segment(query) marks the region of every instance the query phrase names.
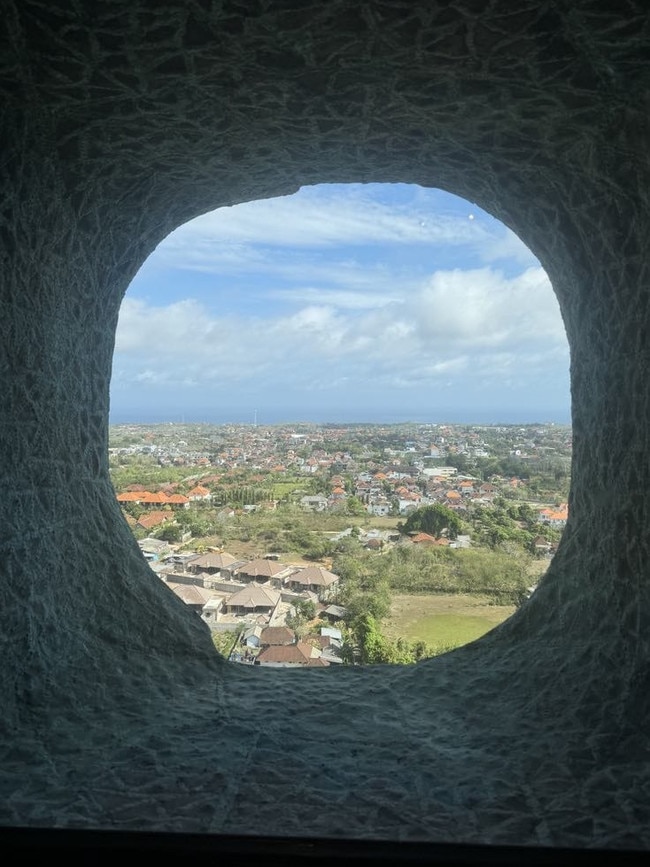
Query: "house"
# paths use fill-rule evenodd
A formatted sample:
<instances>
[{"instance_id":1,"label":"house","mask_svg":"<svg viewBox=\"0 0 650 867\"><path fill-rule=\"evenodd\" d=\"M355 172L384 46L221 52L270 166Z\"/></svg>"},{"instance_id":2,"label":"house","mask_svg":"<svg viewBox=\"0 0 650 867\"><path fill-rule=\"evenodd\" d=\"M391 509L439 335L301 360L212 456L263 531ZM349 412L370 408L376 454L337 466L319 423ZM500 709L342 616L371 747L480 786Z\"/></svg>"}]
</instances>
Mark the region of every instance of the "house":
<instances>
[{"instance_id":1,"label":"house","mask_svg":"<svg viewBox=\"0 0 650 867\"><path fill-rule=\"evenodd\" d=\"M155 511L150 513L141 515L137 520L136 527L148 530L161 526L170 520L174 519L172 512Z\"/></svg>"},{"instance_id":2,"label":"house","mask_svg":"<svg viewBox=\"0 0 650 867\"><path fill-rule=\"evenodd\" d=\"M326 637L332 641L337 642L340 647L342 640L342 635L341 630L333 627L321 627L320 631L320 635Z\"/></svg>"},{"instance_id":3,"label":"house","mask_svg":"<svg viewBox=\"0 0 650 867\"><path fill-rule=\"evenodd\" d=\"M296 636L293 630L286 626L265 626L261 631L259 641L260 647L277 646L286 646L296 643Z\"/></svg>"},{"instance_id":4,"label":"house","mask_svg":"<svg viewBox=\"0 0 650 867\"><path fill-rule=\"evenodd\" d=\"M267 647L261 651L257 658L256 664L275 667L324 666L330 665L327 661L323 659L320 650L304 642L298 642L294 644L282 646L276 645Z\"/></svg>"},{"instance_id":5,"label":"house","mask_svg":"<svg viewBox=\"0 0 650 867\"><path fill-rule=\"evenodd\" d=\"M208 501L211 499L211 495L210 491L205 486L197 485L192 489L188 492L187 496L188 500L193 501Z\"/></svg>"},{"instance_id":6,"label":"house","mask_svg":"<svg viewBox=\"0 0 650 867\"><path fill-rule=\"evenodd\" d=\"M417 509L422 500L423 499L419 496L410 493L402 496L398 500L398 509L401 514L406 514Z\"/></svg>"},{"instance_id":7,"label":"house","mask_svg":"<svg viewBox=\"0 0 650 867\"><path fill-rule=\"evenodd\" d=\"M436 466L434 467L428 467L423 470L424 475L448 479L456 475L458 471L456 467L450 466Z\"/></svg>"},{"instance_id":8,"label":"house","mask_svg":"<svg viewBox=\"0 0 650 867\"><path fill-rule=\"evenodd\" d=\"M117 501L121 504L130 503L140 504L141 491L136 491L129 490L116 494Z\"/></svg>"},{"instance_id":9,"label":"house","mask_svg":"<svg viewBox=\"0 0 650 867\"><path fill-rule=\"evenodd\" d=\"M301 497L300 502L301 507L307 510L318 512L325 511L328 505L328 500L324 495L318 494L316 495L308 495Z\"/></svg>"},{"instance_id":10,"label":"house","mask_svg":"<svg viewBox=\"0 0 650 867\"><path fill-rule=\"evenodd\" d=\"M281 595L279 591L269 586L263 586L253 582L232 595L227 601L224 607L227 613L239 616L254 615L262 615L270 617L280 603Z\"/></svg>"},{"instance_id":11,"label":"house","mask_svg":"<svg viewBox=\"0 0 650 867\"><path fill-rule=\"evenodd\" d=\"M385 497L378 497L370 500L367 506L367 510L370 514L381 517L390 515L392 506L391 502Z\"/></svg>"},{"instance_id":12,"label":"house","mask_svg":"<svg viewBox=\"0 0 650 867\"><path fill-rule=\"evenodd\" d=\"M217 575L224 571L228 571L228 567L238 562L235 557L225 552L211 552L194 556L187 564L188 571L195 572L203 572L212 575Z\"/></svg>"},{"instance_id":13,"label":"house","mask_svg":"<svg viewBox=\"0 0 650 867\"><path fill-rule=\"evenodd\" d=\"M146 559L152 561L156 561L160 560L170 552L170 545L165 541L148 537L137 542Z\"/></svg>"},{"instance_id":14,"label":"house","mask_svg":"<svg viewBox=\"0 0 650 867\"><path fill-rule=\"evenodd\" d=\"M291 589L298 591L309 591L317 594L319 600L324 601L332 598L339 585L340 577L322 567L316 566L310 566L301 569L289 575L285 582Z\"/></svg>"},{"instance_id":15,"label":"house","mask_svg":"<svg viewBox=\"0 0 650 867\"><path fill-rule=\"evenodd\" d=\"M259 558L246 562L231 573L240 581L244 583L251 581L272 581L279 586L284 578L290 574L296 568L294 567L265 558Z\"/></svg>"},{"instance_id":16,"label":"house","mask_svg":"<svg viewBox=\"0 0 650 867\"><path fill-rule=\"evenodd\" d=\"M223 595L212 595L205 604L202 609L202 617L210 626L218 621L220 612L223 610L225 600Z\"/></svg>"},{"instance_id":17,"label":"house","mask_svg":"<svg viewBox=\"0 0 650 867\"><path fill-rule=\"evenodd\" d=\"M244 631L240 642L250 648L260 648L260 639L263 629L263 627L259 624L253 624Z\"/></svg>"},{"instance_id":18,"label":"house","mask_svg":"<svg viewBox=\"0 0 650 867\"><path fill-rule=\"evenodd\" d=\"M320 631L319 642L318 646L320 647L322 654L321 658L331 663L342 664L343 660L340 655L343 641L341 630L329 627L322 627Z\"/></svg>"},{"instance_id":19,"label":"house","mask_svg":"<svg viewBox=\"0 0 650 867\"><path fill-rule=\"evenodd\" d=\"M334 604L330 604L321 612L321 616L332 622L338 622L346 618L348 612L346 608Z\"/></svg>"},{"instance_id":20,"label":"house","mask_svg":"<svg viewBox=\"0 0 650 867\"><path fill-rule=\"evenodd\" d=\"M174 582L167 582L167 586L187 605L201 615L205 606L214 595L212 592L198 586L178 583Z\"/></svg>"},{"instance_id":21,"label":"house","mask_svg":"<svg viewBox=\"0 0 650 867\"><path fill-rule=\"evenodd\" d=\"M437 538L434 536L421 531L410 536L410 540L413 544L425 546L449 546L449 539Z\"/></svg>"},{"instance_id":22,"label":"house","mask_svg":"<svg viewBox=\"0 0 650 867\"><path fill-rule=\"evenodd\" d=\"M190 505L190 500L182 494L175 493L167 495L167 504L175 508L182 508L187 509Z\"/></svg>"},{"instance_id":23,"label":"house","mask_svg":"<svg viewBox=\"0 0 650 867\"><path fill-rule=\"evenodd\" d=\"M162 491L154 492L145 491L141 492L130 492L127 494L118 495L118 501L125 502L124 497L127 496L131 497L130 502L135 502L140 505L153 507L155 506L168 505L168 496Z\"/></svg>"},{"instance_id":24,"label":"house","mask_svg":"<svg viewBox=\"0 0 650 867\"><path fill-rule=\"evenodd\" d=\"M539 512L539 519L541 522L557 528L562 528L565 526L568 519L568 504L562 504L556 509L544 509Z\"/></svg>"},{"instance_id":25,"label":"house","mask_svg":"<svg viewBox=\"0 0 650 867\"><path fill-rule=\"evenodd\" d=\"M198 556L194 553L175 553L165 557L165 563L172 569L174 573L184 573L188 567L188 564Z\"/></svg>"}]
</instances>

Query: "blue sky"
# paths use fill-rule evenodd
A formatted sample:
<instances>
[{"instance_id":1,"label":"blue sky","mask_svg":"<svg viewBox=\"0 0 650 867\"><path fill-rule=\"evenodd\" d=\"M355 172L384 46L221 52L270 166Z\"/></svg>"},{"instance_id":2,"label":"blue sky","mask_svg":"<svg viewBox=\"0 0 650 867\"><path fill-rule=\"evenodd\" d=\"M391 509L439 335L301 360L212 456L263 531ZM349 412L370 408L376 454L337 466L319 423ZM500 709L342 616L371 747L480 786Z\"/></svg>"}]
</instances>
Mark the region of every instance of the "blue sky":
<instances>
[{"instance_id":1,"label":"blue sky","mask_svg":"<svg viewBox=\"0 0 650 867\"><path fill-rule=\"evenodd\" d=\"M295 195L246 203L210 212L178 228L161 243L136 275L123 301L118 327L111 388L111 422L210 421L276 423L285 421L346 422L479 422L569 421L568 345L556 298L541 264L511 231L475 205L439 190L399 184L329 184L302 188Z\"/></svg>"}]
</instances>

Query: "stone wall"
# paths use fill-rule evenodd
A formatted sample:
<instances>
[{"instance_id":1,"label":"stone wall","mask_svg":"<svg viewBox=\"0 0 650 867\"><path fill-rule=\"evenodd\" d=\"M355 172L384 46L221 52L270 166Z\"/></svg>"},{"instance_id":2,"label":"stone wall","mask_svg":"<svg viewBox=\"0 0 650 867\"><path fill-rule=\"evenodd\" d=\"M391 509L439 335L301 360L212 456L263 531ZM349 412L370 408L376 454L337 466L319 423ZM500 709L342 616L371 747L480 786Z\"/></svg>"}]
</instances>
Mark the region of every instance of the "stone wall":
<instances>
[{"instance_id":1,"label":"stone wall","mask_svg":"<svg viewBox=\"0 0 650 867\"><path fill-rule=\"evenodd\" d=\"M648 843L648 572L650 481L648 379L649 255L648 18L642 0L485 2L249 0L168 0L9 0L3 5L0 80L4 148L0 162L0 389L2 629L0 823L117 828L646 848ZM412 667L261 673L227 665L213 652L208 629L152 575L118 510L107 469L107 422L114 333L122 295L147 255L178 224L218 206L293 192L302 184L350 181L407 182L442 188L475 202L514 230L540 259L559 298L570 345L574 447L569 523L552 566L535 594L510 621L467 648Z\"/></svg>"}]
</instances>

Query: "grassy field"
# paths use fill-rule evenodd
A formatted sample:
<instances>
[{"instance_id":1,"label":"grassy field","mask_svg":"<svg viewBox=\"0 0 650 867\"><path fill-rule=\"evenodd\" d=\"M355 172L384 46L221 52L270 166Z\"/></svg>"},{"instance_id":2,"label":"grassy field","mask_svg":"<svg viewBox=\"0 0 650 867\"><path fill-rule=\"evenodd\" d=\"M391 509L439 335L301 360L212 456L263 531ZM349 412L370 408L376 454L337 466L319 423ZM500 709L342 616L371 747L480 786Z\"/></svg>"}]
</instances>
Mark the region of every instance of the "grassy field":
<instances>
[{"instance_id":1,"label":"grassy field","mask_svg":"<svg viewBox=\"0 0 650 867\"><path fill-rule=\"evenodd\" d=\"M289 480L285 481L281 481L273 482L271 489L271 496L275 499L280 500L287 495L291 495L295 492L305 494L310 493L305 488L304 480Z\"/></svg>"},{"instance_id":2,"label":"grassy field","mask_svg":"<svg viewBox=\"0 0 650 867\"><path fill-rule=\"evenodd\" d=\"M460 595L397 595L393 597L390 616L383 625L383 632L391 639L402 637L410 641L423 641L435 649L460 646L476 639L509 617L515 610L514 606L500 606L490 605L485 597Z\"/></svg>"}]
</instances>

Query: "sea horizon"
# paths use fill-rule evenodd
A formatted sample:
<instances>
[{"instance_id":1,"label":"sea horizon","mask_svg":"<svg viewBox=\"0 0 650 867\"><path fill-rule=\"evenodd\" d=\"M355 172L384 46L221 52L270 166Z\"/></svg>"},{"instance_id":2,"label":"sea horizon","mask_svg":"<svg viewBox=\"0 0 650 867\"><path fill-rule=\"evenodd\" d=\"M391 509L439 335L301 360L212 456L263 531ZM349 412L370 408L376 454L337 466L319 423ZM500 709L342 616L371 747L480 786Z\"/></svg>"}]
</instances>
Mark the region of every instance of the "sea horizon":
<instances>
[{"instance_id":1,"label":"sea horizon","mask_svg":"<svg viewBox=\"0 0 650 867\"><path fill-rule=\"evenodd\" d=\"M307 410L297 411L285 409L254 410L232 410L228 412L180 412L114 411L109 414L109 426L130 425L193 424L270 426L307 424L314 425L398 425L402 424L433 425L453 424L458 425L554 425L569 426L571 422L570 413L557 410L491 409L468 410L458 409L437 410L433 412L410 412L394 413L377 410L356 411L352 410L327 411Z\"/></svg>"}]
</instances>

